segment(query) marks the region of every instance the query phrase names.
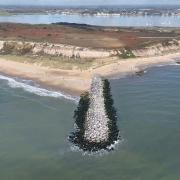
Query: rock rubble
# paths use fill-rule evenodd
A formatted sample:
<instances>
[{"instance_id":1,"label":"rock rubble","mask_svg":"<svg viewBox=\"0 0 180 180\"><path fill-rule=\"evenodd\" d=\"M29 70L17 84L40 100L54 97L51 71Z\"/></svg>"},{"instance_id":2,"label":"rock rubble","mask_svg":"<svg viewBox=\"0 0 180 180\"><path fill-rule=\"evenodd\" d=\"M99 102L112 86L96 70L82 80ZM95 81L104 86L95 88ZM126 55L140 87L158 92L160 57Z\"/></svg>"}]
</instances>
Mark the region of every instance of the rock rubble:
<instances>
[{"instance_id":1,"label":"rock rubble","mask_svg":"<svg viewBox=\"0 0 180 180\"><path fill-rule=\"evenodd\" d=\"M112 97L110 93L110 88L108 80L104 80L100 77L97 76L93 78L91 88L89 93L86 93L81 96L77 110L76 109L74 117L75 119L75 127L76 127L75 131L69 136L69 140L76 145L85 151L98 151L103 149L106 150L111 150L113 149L112 143L113 145L117 139L118 141L119 135L119 131L116 124L117 119L116 112L113 106L113 102ZM108 148L111 146L112 148Z\"/></svg>"},{"instance_id":2,"label":"rock rubble","mask_svg":"<svg viewBox=\"0 0 180 180\"><path fill-rule=\"evenodd\" d=\"M108 121L110 121L107 116L106 113L104 102L103 87L103 82L101 78L99 77L94 77L92 81L92 84L90 94L89 93L90 99L90 103L89 108L87 114L87 118L85 124L85 133L84 137L87 141L92 142L103 142L108 140L109 130L108 125Z\"/></svg>"}]
</instances>

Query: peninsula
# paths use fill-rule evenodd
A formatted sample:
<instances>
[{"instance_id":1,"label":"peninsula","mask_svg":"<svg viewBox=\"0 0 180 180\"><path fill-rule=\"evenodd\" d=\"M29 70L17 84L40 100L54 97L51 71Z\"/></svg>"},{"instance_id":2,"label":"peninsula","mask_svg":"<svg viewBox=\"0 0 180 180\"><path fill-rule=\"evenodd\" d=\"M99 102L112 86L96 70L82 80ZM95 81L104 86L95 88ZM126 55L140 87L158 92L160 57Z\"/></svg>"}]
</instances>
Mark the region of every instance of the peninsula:
<instances>
[{"instance_id":1,"label":"peninsula","mask_svg":"<svg viewBox=\"0 0 180 180\"><path fill-rule=\"evenodd\" d=\"M90 89L91 79L96 73L104 77L108 77L116 75L125 75L131 73L136 73L141 72L146 68L153 65L176 62L180 56L180 28L160 28L156 27L152 28L132 28L91 26L83 24L58 23L49 25L35 25L8 23L0 23L0 72L8 75L17 76L35 81L42 85L66 91L72 94L79 94Z\"/></svg>"}]
</instances>

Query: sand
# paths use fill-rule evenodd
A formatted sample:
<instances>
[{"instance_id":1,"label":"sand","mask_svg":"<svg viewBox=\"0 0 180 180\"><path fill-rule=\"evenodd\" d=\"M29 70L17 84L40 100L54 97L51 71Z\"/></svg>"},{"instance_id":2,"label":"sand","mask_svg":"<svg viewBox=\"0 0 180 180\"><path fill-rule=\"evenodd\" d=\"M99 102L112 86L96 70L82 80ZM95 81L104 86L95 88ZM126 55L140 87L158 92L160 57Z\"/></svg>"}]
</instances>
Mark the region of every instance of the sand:
<instances>
[{"instance_id":1,"label":"sand","mask_svg":"<svg viewBox=\"0 0 180 180\"><path fill-rule=\"evenodd\" d=\"M89 90L91 82L92 77L96 74L100 75L104 77L112 77L116 76L120 77L128 74L132 74L150 67L160 64L164 64L175 63L176 61L175 59L180 57L180 53L168 54L170 55L152 57L142 58L137 58L122 60L117 60L117 62L94 69L84 70L85 71L77 70L65 70L46 67L39 66L35 64L30 64L12 61L11 59L5 59L1 57L0 60L0 73L12 76L20 77L26 79L30 79L40 84L40 85L55 89L57 89L73 95L79 95L83 92Z\"/></svg>"}]
</instances>

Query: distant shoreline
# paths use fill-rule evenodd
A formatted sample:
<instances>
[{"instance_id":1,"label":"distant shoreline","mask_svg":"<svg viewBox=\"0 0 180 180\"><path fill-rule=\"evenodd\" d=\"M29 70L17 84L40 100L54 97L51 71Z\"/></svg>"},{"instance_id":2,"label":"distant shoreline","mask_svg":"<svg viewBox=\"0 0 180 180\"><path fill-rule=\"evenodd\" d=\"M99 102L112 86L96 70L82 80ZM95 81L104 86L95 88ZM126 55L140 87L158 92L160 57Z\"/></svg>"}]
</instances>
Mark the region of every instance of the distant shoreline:
<instances>
[{"instance_id":1,"label":"distant shoreline","mask_svg":"<svg viewBox=\"0 0 180 180\"><path fill-rule=\"evenodd\" d=\"M68 6L45 6L47 5L41 6L16 6L4 6L0 5L0 11L11 14L24 14L22 13L28 14L32 13L33 14L40 13L44 13L48 14L49 13L56 14L75 15L73 14L80 15L89 15L93 16L100 15L110 16L114 15L121 16L125 15L130 16L128 15L136 16L141 15L146 16L144 15L150 16L157 15L161 16L165 15L170 16L180 16L180 14L179 5L127 5L108 5L101 6L103 5L93 6L84 6L78 5Z\"/></svg>"}]
</instances>

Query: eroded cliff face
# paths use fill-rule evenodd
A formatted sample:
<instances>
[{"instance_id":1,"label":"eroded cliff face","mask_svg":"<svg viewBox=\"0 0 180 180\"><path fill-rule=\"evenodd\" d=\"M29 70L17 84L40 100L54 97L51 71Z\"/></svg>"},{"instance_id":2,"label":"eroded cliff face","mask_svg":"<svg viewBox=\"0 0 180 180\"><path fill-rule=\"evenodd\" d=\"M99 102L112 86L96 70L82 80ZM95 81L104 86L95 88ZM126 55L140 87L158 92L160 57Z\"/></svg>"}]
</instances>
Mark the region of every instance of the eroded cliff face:
<instances>
[{"instance_id":1,"label":"eroded cliff face","mask_svg":"<svg viewBox=\"0 0 180 180\"><path fill-rule=\"evenodd\" d=\"M72 46L68 45L58 44L42 43L32 42L9 41L0 41L0 53L9 54L13 53L22 55L25 54L36 54L58 56L62 56L72 58L99 58L108 57L112 56L116 54L116 52L112 50L97 49L85 48Z\"/></svg>"},{"instance_id":2,"label":"eroded cliff face","mask_svg":"<svg viewBox=\"0 0 180 180\"><path fill-rule=\"evenodd\" d=\"M10 41L0 41L0 54L13 54L22 55L27 54L38 55L42 55L59 56L71 58L80 58L84 59L89 58L105 58L114 56L118 56L122 58L145 57L152 56L162 55L179 51L180 49L180 40L174 40L176 39L164 42L145 47L132 50L128 50L124 48L111 50L101 49L85 48L81 47L77 47L69 45L57 44L46 43L32 42Z\"/></svg>"},{"instance_id":3,"label":"eroded cliff face","mask_svg":"<svg viewBox=\"0 0 180 180\"><path fill-rule=\"evenodd\" d=\"M176 39L169 41L168 41L161 43L156 44L151 46L149 46L142 48L134 50L132 50L132 53L137 57L144 57L153 56L162 55L175 52L180 50L180 40L174 40Z\"/></svg>"}]
</instances>

